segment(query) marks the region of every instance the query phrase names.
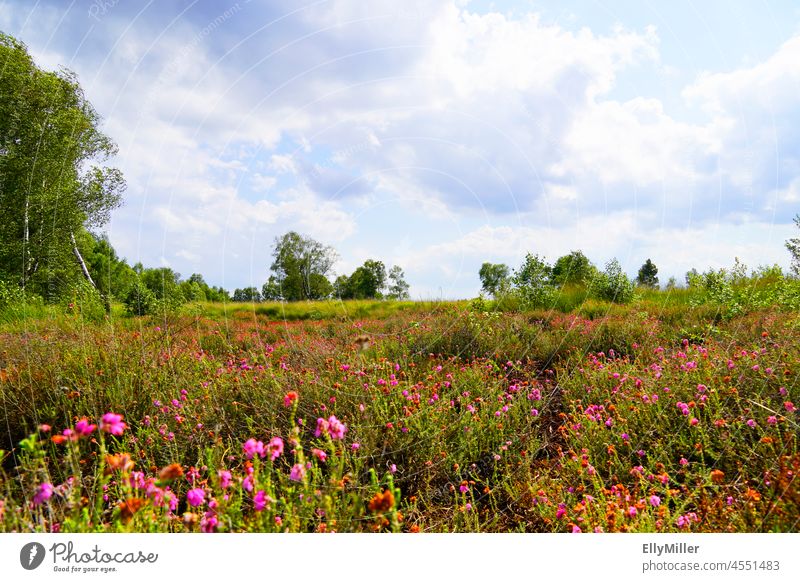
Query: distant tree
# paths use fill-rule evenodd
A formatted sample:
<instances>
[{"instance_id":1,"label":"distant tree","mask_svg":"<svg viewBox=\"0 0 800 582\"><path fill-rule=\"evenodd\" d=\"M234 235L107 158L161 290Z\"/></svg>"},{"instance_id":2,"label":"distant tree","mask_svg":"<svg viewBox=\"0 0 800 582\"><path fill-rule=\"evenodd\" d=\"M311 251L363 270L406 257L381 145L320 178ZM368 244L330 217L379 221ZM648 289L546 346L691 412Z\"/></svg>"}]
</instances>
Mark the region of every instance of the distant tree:
<instances>
[{"instance_id":1,"label":"distant tree","mask_svg":"<svg viewBox=\"0 0 800 582\"><path fill-rule=\"evenodd\" d=\"M405 280L405 276L401 267L397 266L393 266L388 273L389 283L387 295L388 298L398 300L410 298L409 291L410 286Z\"/></svg>"},{"instance_id":2,"label":"distant tree","mask_svg":"<svg viewBox=\"0 0 800 582\"><path fill-rule=\"evenodd\" d=\"M678 282L676 278L677 277L671 276L668 281L666 285L666 289L669 290L676 289L678 286Z\"/></svg>"},{"instance_id":3,"label":"distant tree","mask_svg":"<svg viewBox=\"0 0 800 582\"><path fill-rule=\"evenodd\" d=\"M377 261L369 259L352 273L348 279L341 296L344 299L371 299L380 298L386 283L387 276L385 266L381 261Z\"/></svg>"},{"instance_id":4,"label":"distant tree","mask_svg":"<svg viewBox=\"0 0 800 582\"><path fill-rule=\"evenodd\" d=\"M597 275L592 282L591 287L593 295L604 300L619 303L628 303L633 299L635 288L633 281L631 281L623 270L616 257L606 264L605 270Z\"/></svg>"},{"instance_id":5,"label":"distant tree","mask_svg":"<svg viewBox=\"0 0 800 582\"><path fill-rule=\"evenodd\" d=\"M506 289L510 281L509 279L510 271L508 266L504 264L495 264L484 261L479 271L479 275L482 286L482 291L495 297L499 295L502 291Z\"/></svg>"},{"instance_id":6,"label":"distant tree","mask_svg":"<svg viewBox=\"0 0 800 582\"><path fill-rule=\"evenodd\" d=\"M312 239L292 231L276 238L273 253L274 260L270 268L273 273L265 285L264 290L269 299L292 301L322 299L331 295L333 287L327 277L337 257L333 248L324 245Z\"/></svg>"},{"instance_id":7,"label":"distant tree","mask_svg":"<svg viewBox=\"0 0 800 582\"><path fill-rule=\"evenodd\" d=\"M542 306L547 304L552 297L554 290L550 282L551 268L540 256L528 253L522 265L513 275L512 281L521 298L530 306Z\"/></svg>"},{"instance_id":8,"label":"distant tree","mask_svg":"<svg viewBox=\"0 0 800 582\"><path fill-rule=\"evenodd\" d=\"M796 276L800 276L800 238L791 238L784 244L790 253L792 258L791 267L792 273ZM800 213L794 219L795 225L800 229Z\"/></svg>"},{"instance_id":9,"label":"distant tree","mask_svg":"<svg viewBox=\"0 0 800 582\"><path fill-rule=\"evenodd\" d=\"M637 282L640 285L645 287L654 288L658 286L659 281L657 275L658 269L654 263L648 258L638 271Z\"/></svg>"},{"instance_id":10,"label":"distant tree","mask_svg":"<svg viewBox=\"0 0 800 582\"><path fill-rule=\"evenodd\" d=\"M167 267L144 269L139 277L146 287L151 290L157 299L166 299L175 302L183 299L183 294L179 286L180 280L180 274Z\"/></svg>"},{"instance_id":11,"label":"distant tree","mask_svg":"<svg viewBox=\"0 0 800 582\"><path fill-rule=\"evenodd\" d=\"M701 276L696 268L693 268L686 272L685 278L685 282L687 287L693 287L693 281L697 281Z\"/></svg>"},{"instance_id":12,"label":"distant tree","mask_svg":"<svg viewBox=\"0 0 800 582\"><path fill-rule=\"evenodd\" d=\"M587 285L592 279L597 270L585 255L580 251L572 251L572 252L557 259L552 268L551 277L551 282L555 285L559 286L570 285Z\"/></svg>"},{"instance_id":13,"label":"distant tree","mask_svg":"<svg viewBox=\"0 0 800 582\"><path fill-rule=\"evenodd\" d=\"M231 301L231 297L228 291L221 287L214 286L210 288L210 290L206 292L208 301L223 302Z\"/></svg>"},{"instance_id":14,"label":"distant tree","mask_svg":"<svg viewBox=\"0 0 800 582\"><path fill-rule=\"evenodd\" d=\"M238 288L234 291L233 300L235 302L260 302L262 298L260 293L256 287L247 287L239 290Z\"/></svg>"}]
</instances>

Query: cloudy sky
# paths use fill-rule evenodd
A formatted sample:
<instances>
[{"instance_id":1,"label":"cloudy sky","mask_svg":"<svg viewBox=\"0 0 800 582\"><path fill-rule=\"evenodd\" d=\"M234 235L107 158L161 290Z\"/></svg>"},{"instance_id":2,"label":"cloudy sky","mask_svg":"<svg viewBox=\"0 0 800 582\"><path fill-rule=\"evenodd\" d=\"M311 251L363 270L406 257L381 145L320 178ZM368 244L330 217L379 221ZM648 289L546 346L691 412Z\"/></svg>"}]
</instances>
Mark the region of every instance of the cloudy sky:
<instances>
[{"instance_id":1,"label":"cloudy sky","mask_svg":"<svg viewBox=\"0 0 800 582\"><path fill-rule=\"evenodd\" d=\"M60 1L0 1L0 29L24 41L40 67L73 69L120 151L114 163L124 171L129 185L124 205L106 228L114 247L131 262L170 266L185 276L200 271L209 283L232 289L266 281L273 238L293 228L338 249L337 272L347 274L369 257L404 267L414 298L469 297L479 292L478 268L484 260L517 266L527 251L554 258L578 248L599 266L616 256L632 276L648 256L659 266L662 281L695 268L731 266L736 256L749 265L790 263L783 242L796 233L791 218L800 211L800 11L792 1L550 1L378 0Z\"/></svg>"}]
</instances>

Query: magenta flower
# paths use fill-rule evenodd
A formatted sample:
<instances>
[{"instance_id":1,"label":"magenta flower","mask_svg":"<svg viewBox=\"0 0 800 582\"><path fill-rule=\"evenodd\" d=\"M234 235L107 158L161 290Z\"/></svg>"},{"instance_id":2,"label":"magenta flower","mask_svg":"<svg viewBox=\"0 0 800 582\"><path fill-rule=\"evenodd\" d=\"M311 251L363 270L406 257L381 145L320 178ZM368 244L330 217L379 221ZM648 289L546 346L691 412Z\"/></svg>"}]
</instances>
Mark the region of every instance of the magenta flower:
<instances>
[{"instance_id":1,"label":"magenta flower","mask_svg":"<svg viewBox=\"0 0 800 582\"><path fill-rule=\"evenodd\" d=\"M38 506L51 498L53 494L54 488L52 484L48 482L46 482L39 485L38 489L33 499L33 504Z\"/></svg>"},{"instance_id":2,"label":"magenta flower","mask_svg":"<svg viewBox=\"0 0 800 582\"><path fill-rule=\"evenodd\" d=\"M661 500L659 496L654 494L650 496L649 500L650 504L654 507L658 507L661 503Z\"/></svg>"},{"instance_id":3,"label":"magenta flower","mask_svg":"<svg viewBox=\"0 0 800 582\"><path fill-rule=\"evenodd\" d=\"M784 406L787 412L795 412L797 409L795 405L790 401L786 401L785 403L784 401Z\"/></svg>"},{"instance_id":4,"label":"magenta flower","mask_svg":"<svg viewBox=\"0 0 800 582\"><path fill-rule=\"evenodd\" d=\"M221 488L225 489L229 487L231 483L232 479L232 475L231 475L230 471L224 470L219 470L218 473L219 482Z\"/></svg>"},{"instance_id":5,"label":"magenta flower","mask_svg":"<svg viewBox=\"0 0 800 582\"><path fill-rule=\"evenodd\" d=\"M681 466L685 466L688 465L689 461L685 458L682 457L679 462Z\"/></svg>"},{"instance_id":6,"label":"magenta flower","mask_svg":"<svg viewBox=\"0 0 800 582\"><path fill-rule=\"evenodd\" d=\"M109 413L104 414L101 420L101 426L102 430L116 436L122 435L127 426L123 421L123 416L121 415L109 412Z\"/></svg>"},{"instance_id":7,"label":"magenta flower","mask_svg":"<svg viewBox=\"0 0 800 582\"><path fill-rule=\"evenodd\" d=\"M254 506L255 511L259 512L264 510L273 500L270 496L266 495L265 491L259 490L253 498Z\"/></svg>"},{"instance_id":8,"label":"magenta flower","mask_svg":"<svg viewBox=\"0 0 800 582\"><path fill-rule=\"evenodd\" d=\"M327 458L327 454L326 452L322 450L317 448L313 448L312 451L312 455L321 461L321 462L325 462Z\"/></svg>"},{"instance_id":9,"label":"magenta flower","mask_svg":"<svg viewBox=\"0 0 800 582\"><path fill-rule=\"evenodd\" d=\"M756 427L756 423L753 419L749 419L746 423L748 427L753 428L755 428Z\"/></svg>"},{"instance_id":10,"label":"magenta flower","mask_svg":"<svg viewBox=\"0 0 800 582\"><path fill-rule=\"evenodd\" d=\"M196 488L188 491L186 496L187 498L187 502L193 507L197 507L203 504L205 500L205 491L201 488Z\"/></svg>"},{"instance_id":11,"label":"magenta flower","mask_svg":"<svg viewBox=\"0 0 800 582\"><path fill-rule=\"evenodd\" d=\"M582 531L580 527L574 524L572 526L572 533L582 533Z\"/></svg>"},{"instance_id":12,"label":"magenta flower","mask_svg":"<svg viewBox=\"0 0 800 582\"><path fill-rule=\"evenodd\" d=\"M87 436L91 434L96 428L96 424L90 424L88 420L84 417L76 423L75 428L75 432L82 436Z\"/></svg>"},{"instance_id":13,"label":"magenta flower","mask_svg":"<svg viewBox=\"0 0 800 582\"><path fill-rule=\"evenodd\" d=\"M253 458L257 454L263 458L266 454L263 442L250 438L243 445L243 449L248 460Z\"/></svg>"},{"instance_id":14,"label":"magenta flower","mask_svg":"<svg viewBox=\"0 0 800 582\"><path fill-rule=\"evenodd\" d=\"M768 424L773 425L777 424L777 417L773 415L774 416L769 416L767 419Z\"/></svg>"},{"instance_id":15,"label":"magenta flower","mask_svg":"<svg viewBox=\"0 0 800 582\"><path fill-rule=\"evenodd\" d=\"M298 463L293 466L290 473L290 479L293 481L302 481L305 476L306 470L303 465Z\"/></svg>"},{"instance_id":16,"label":"magenta flower","mask_svg":"<svg viewBox=\"0 0 800 582\"><path fill-rule=\"evenodd\" d=\"M634 517L636 516L638 512L635 506L630 506L628 510L628 514L630 517Z\"/></svg>"},{"instance_id":17,"label":"magenta flower","mask_svg":"<svg viewBox=\"0 0 800 582\"><path fill-rule=\"evenodd\" d=\"M271 461L274 461L280 457L284 450L284 441L279 437L273 437L269 442L266 447L266 452L270 454Z\"/></svg>"}]
</instances>

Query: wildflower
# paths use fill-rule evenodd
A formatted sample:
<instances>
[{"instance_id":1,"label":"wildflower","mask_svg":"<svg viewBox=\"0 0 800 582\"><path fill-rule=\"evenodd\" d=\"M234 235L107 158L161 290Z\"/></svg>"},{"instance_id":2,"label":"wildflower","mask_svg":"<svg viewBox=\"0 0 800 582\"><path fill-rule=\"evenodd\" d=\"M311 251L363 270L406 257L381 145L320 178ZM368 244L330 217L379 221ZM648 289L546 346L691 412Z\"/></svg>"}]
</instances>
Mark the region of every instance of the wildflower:
<instances>
[{"instance_id":1,"label":"wildflower","mask_svg":"<svg viewBox=\"0 0 800 582\"><path fill-rule=\"evenodd\" d=\"M795 412L797 409L794 404L790 401L786 401L785 403L784 401L784 406L787 412Z\"/></svg>"},{"instance_id":2,"label":"wildflower","mask_svg":"<svg viewBox=\"0 0 800 582\"><path fill-rule=\"evenodd\" d=\"M230 485L232 480L232 476L230 471L225 470L218 471L219 484L222 489L227 489Z\"/></svg>"},{"instance_id":3,"label":"wildflower","mask_svg":"<svg viewBox=\"0 0 800 582\"><path fill-rule=\"evenodd\" d=\"M259 512L264 510L273 500L272 498L267 495L264 490L259 490L253 498L254 507L255 511Z\"/></svg>"},{"instance_id":4,"label":"wildflower","mask_svg":"<svg viewBox=\"0 0 800 582\"><path fill-rule=\"evenodd\" d=\"M281 438L276 436L271 439L267 445L265 454L268 453L270 454L270 459L273 461L280 457L284 450L284 442ZM263 458L264 454L261 455Z\"/></svg>"},{"instance_id":5,"label":"wildflower","mask_svg":"<svg viewBox=\"0 0 800 582\"><path fill-rule=\"evenodd\" d=\"M638 512L635 506L630 506L628 510L628 514L630 517L634 517L636 516Z\"/></svg>"},{"instance_id":6,"label":"wildflower","mask_svg":"<svg viewBox=\"0 0 800 582\"><path fill-rule=\"evenodd\" d=\"M472 509L472 504L468 502L464 506L464 511L466 512L470 512Z\"/></svg>"},{"instance_id":7,"label":"wildflower","mask_svg":"<svg viewBox=\"0 0 800 582\"><path fill-rule=\"evenodd\" d=\"M283 403L285 407L289 408L297 401L298 397L297 392L293 391L289 391L284 397Z\"/></svg>"},{"instance_id":8,"label":"wildflower","mask_svg":"<svg viewBox=\"0 0 800 582\"><path fill-rule=\"evenodd\" d=\"M723 482L725 476L724 472L718 469L713 469L710 474L711 478L713 482L719 484Z\"/></svg>"},{"instance_id":9,"label":"wildflower","mask_svg":"<svg viewBox=\"0 0 800 582\"><path fill-rule=\"evenodd\" d=\"M82 436L87 436L91 434L96 428L96 424L90 424L88 420L84 417L76 423L75 428L75 432Z\"/></svg>"},{"instance_id":10,"label":"wildflower","mask_svg":"<svg viewBox=\"0 0 800 582\"><path fill-rule=\"evenodd\" d=\"M689 461L686 458L682 457L679 461L679 462L681 466L685 466L688 465Z\"/></svg>"},{"instance_id":11,"label":"wildflower","mask_svg":"<svg viewBox=\"0 0 800 582\"><path fill-rule=\"evenodd\" d=\"M630 440L630 436L626 433L622 433L621 435L621 439L626 442Z\"/></svg>"},{"instance_id":12,"label":"wildflower","mask_svg":"<svg viewBox=\"0 0 800 582\"><path fill-rule=\"evenodd\" d=\"M650 496L649 501L652 507L658 507L661 503L661 498L657 495L654 494Z\"/></svg>"},{"instance_id":13,"label":"wildflower","mask_svg":"<svg viewBox=\"0 0 800 582\"><path fill-rule=\"evenodd\" d=\"M248 460L252 459L257 453L262 458L266 455L263 442L250 438L243 445L243 449Z\"/></svg>"},{"instance_id":14,"label":"wildflower","mask_svg":"<svg viewBox=\"0 0 800 582\"><path fill-rule=\"evenodd\" d=\"M574 524L572 526L572 533L582 533L582 532L581 528Z\"/></svg>"},{"instance_id":15,"label":"wildflower","mask_svg":"<svg viewBox=\"0 0 800 582\"><path fill-rule=\"evenodd\" d=\"M468 484L466 481L462 481L462 482L459 487L459 491L463 494L468 492L469 489Z\"/></svg>"},{"instance_id":16,"label":"wildflower","mask_svg":"<svg viewBox=\"0 0 800 582\"><path fill-rule=\"evenodd\" d=\"M133 517L146 502L145 499L134 497L130 497L119 503L120 517L123 523L126 524L130 522Z\"/></svg>"},{"instance_id":17,"label":"wildflower","mask_svg":"<svg viewBox=\"0 0 800 582\"><path fill-rule=\"evenodd\" d=\"M773 425L777 424L777 417L775 416L769 416L767 419L768 424Z\"/></svg>"},{"instance_id":18,"label":"wildflower","mask_svg":"<svg viewBox=\"0 0 800 582\"><path fill-rule=\"evenodd\" d=\"M391 464L389 468L389 470L391 474L395 474L397 470L397 468L396 464Z\"/></svg>"},{"instance_id":19,"label":"wildflower","mask_svg":"<svg viewBox=\"0 0 800 582\"><path fill-rule=\"evenodd\" d=\"M352 442L351 449L352 451L356 451L360 449L361 446L360 443L354 442L353 444Z\"/></svg>"},{"instance_id":20,"label":"wildflower","mask_svg":"<svg viewBox=\"0 0 800 582\"><path fill-rule=\"evenodd\" d=\"M293 466L290 472L290 479L293 481L302 481L305 476L306 470L303 465L298 463Z\"/></svg>"},{"instance_id":21,"label":"wildflower","mask_svg":"<svg viewBox=\"0 0 800 582\"><path fill-rule=\"evenodd\" d=\"M186 495L187 501L191 507L197 507L203 504L205 500L205 491L201 488L195 488L188 491Z\"/></svg>"},{"instance_id":22,"label":"wildflower","mask_svg":"<svg viewBox=\"0 0 800 582\"><path fill-rule=\"evenodd\" d=\"M753 428L757 427L756 426L756 422L752 419L748 419L746 423L748 427Z\"/></svg>"},{"instance_id":23,"label":"wildflower","mask_svg":"<svg viewBox=\"0 0 800 582\"><path fill-rule=\"evenodd\" d=\"M160 471L159 476L159 481L171 481L180 477L183 475L183 470L180 464L176 463L171 464L166 466Z\"/></svg>"},{"instance_id":24,"label":"wildflower","mask_svg":"<svg viewBox=\"0 0 800 582\"><path fill-rule=\"evenodd\" d=\"M344 435L348 428L333 415L328 419L329 425L329 429L330 435L333 440L340 440L344 438Z\"/></svg>"},{"instance_id":25,"label":"wildflower","mask_svg":"<svg viewBox=\"0 0 800 582\"><path fill-rule=\"evenodd\" d=\"M40 431L44 433L49 432L50 432L51 428L52 427L48 424L40 424L38 428L39 430Z\"/></svg>"},{"instance_id":26,"label":"wildflower","mask_svg":"<svg viewBox=\"0 0 800 582\"><path fill-rule=\"evenodd\" d=\"M275 519L275 523L277 526L281 526L282 524L282 519L280 516L276 516Z\"/></svg>"},{"instance_id":27,"label":"wildflower","mask_svg":"<svg viewBox=\"0 0 800 582\"><path fill-rule=\"evenodd\" d=\"M114 471L119 471L123 473L129 473L134 467L134 463L128 453L120 453L113 455L107 455L105 459L107 466L104 474L110 474Z\"/></svg>"},{"instance_id":28,"label":"wildflower","mask_svg":"<svg viewBox=\"0 0 800 582\"><path fill-rule=\"evenodd\" d=\"M387 489L385 491L376 493L372 498L368 504L369 510L374 513L389 511L395 505L395 499L392 491Z\"/></svg>"},{"instance_id":29,"label":"wildflower","mask_svg":"<svg viewBox=\"0 0 800 582\"><path fill-rule=\"evenodd\" d=\"M322 450L317 448L313 448L312 451L312 455L321 461L321 462L325 462L327 458L327 454L326 452Z\"/></svg>"},{"instance_id":30,"label":"wildflower","mask_svg":"<svg viewBox=\"0 0 800 582\"><path fill-rule=\"evenodd\" d=\"M317 418L317 426L313 436L318 437L324 434L328 434L329 424L324 418Z\"/></svg>"},{"instance_id":31,"label":"wildflower","mask_svg":"<svg viewBox=\"0 0 800 582\"><path fill-rule=\"evenodd\" d=\"M690 420L690 424L691 426L695 426L699 424L699 420L695 417L692 417Z\"/></svg>"},{"instance_id":32,"label":"wildflower","mask_svg":"<svg viewBox=\"0 0 800 582\"><path fill-rule=\"evenodd\" d=\"M52 484L48 482L46 482L39 485L38 489L33 498L33 505L39 505L50 499L52 496L54 488Z\"/></svg>"},{"instance_id":33,"label":"wildflower","mask_svg":"<svg viewBox=\"0 0 800 582\"><path fill-rule=\"evenodd\" d=\"M101 420L101 426L102 430L116 436L122 435L127 426L123 421L123 416L121 415L109 412L109 413L104 414Z\"/></svg>"}]
</instances>

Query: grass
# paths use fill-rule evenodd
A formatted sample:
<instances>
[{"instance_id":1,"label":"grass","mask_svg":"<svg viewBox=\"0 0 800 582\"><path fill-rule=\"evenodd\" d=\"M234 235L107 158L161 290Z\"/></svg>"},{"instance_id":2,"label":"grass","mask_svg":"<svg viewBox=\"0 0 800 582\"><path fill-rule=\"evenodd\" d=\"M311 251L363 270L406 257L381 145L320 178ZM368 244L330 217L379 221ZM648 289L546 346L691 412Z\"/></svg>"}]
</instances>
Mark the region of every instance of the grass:
<instances>
[{"instance_id":1,"label":"grass","mask_svg":"<svg viewBox=\"0 0 800 582\"><path fill-rule=\"evenodd\" d=\"M599 302L565 291L561 308L522 313L472 309L469 303L335 302L300 304L199 304L160 318L128 318L116 306L108 319L93 322L54 306L0 323L0 424L3 428L0 482L0 531L498 531L564 532L579 531L798 531L800 507L797 394L800 369L800 315L774 307L723 319L714 305L691 306L687 292L642 292L628 307ZM355 345L355 337L366 334L370 345Z\"/></svg>"}]
</instances>

